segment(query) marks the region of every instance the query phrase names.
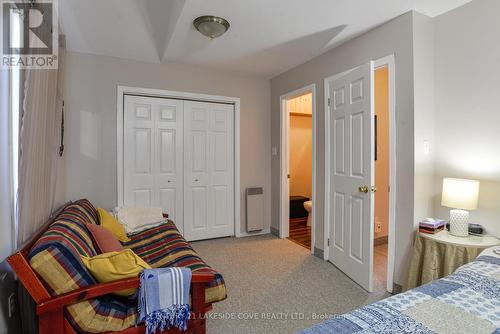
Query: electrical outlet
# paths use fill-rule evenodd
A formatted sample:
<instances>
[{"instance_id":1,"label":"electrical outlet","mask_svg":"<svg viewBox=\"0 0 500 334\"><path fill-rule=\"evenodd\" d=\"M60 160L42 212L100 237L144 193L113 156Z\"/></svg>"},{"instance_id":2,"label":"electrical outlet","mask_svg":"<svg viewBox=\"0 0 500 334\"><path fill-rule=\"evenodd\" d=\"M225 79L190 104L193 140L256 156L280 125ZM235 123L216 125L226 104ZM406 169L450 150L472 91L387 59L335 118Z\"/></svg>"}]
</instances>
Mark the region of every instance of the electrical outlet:
<instances>
[{"instance_id":1,"label":"electrical outlet","mask_svg":"<svg viewBox=\"0 0 500 334\"><path fill-rule=\"evenodd\" d=\"M376 222L375 231L376 233L380 233L382 228L382 226L381 222Z\"/></svg>"},{"instance_id":2,"label":"electrical outlet","mask_svg":"<svg viewBox=\"0 0 500 334\"><path fill-rule=\"evenodd\" d=\"M9 318L13 318L12 317L15 312L15 294L13 293L11 293L8 298L8 310Z\"/></svg>"}]
</instances>

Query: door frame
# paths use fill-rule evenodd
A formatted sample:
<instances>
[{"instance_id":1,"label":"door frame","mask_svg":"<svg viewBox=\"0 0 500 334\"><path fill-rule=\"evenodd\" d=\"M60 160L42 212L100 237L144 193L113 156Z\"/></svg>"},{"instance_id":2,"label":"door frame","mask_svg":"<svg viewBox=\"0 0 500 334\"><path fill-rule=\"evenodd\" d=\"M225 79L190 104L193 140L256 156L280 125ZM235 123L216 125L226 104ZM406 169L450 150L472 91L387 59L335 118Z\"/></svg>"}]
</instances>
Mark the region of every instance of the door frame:
<instances>
[{"instance_id":1,"label":"door frame","mask_svg":"<svg viewBox=\"0 0 500 334\"><path fill-rule=\"evenodd\" d=\"M118 85L117 88L117 152L117 206L123 206L124 172L123 168L124 160L124 101L125 95L129 95L160 98L165 98L205 102L230 104L234 105L234 110L235 114L234 121L234 232L236 237L241 237L246 235L241 232L241 194L240 171L240 98L195 93L174 91L159 89L133 87Z\"/></svg>"},{"instance_id":2,"label":"door frame","mask_svg":"<svg viewBox=\"0 0 500 334\"><path fill-rule=\"evenodd\" d=\"M312 94L312 183L312 203L311 242L311 253L314 254L315 244L316 216L316 126L316 84L311 84L287 93L280 96L280 202L279 219L280 225L279 234L280 238L287 238L289 235L289 184L288 180L289 164L289 113L287 108L286 101L308 93Z\"/></svg>"},{"instance_id":3,"label":"door frame","mask_svg":"<svg viewBox=\"0 0 500 334\"><path fill-rule=\"evenodd\" d=\"M388 248L387 271L387 284L386 288L388 292L393 292L393 287L395 256L395 223L397 198L396 193L397 188L396 167L397 158L396 151L397 134L396 129L396 120L395 69L395 56L392 54L387 56L374 60L374 70L383 66L387 66L389 71L389 127L390 149L389 178L390 182L389 205ZM331 175L330 174L330 149L331 131L329 126L331 119L329 101L330 97L329 90L330 86L329 82L333 81L345 75L357 67L331 76L324 79L324 86L325 134L325 201L324 224L324 238L323 242L324 248L323 256L325 261L329 260L329 245L330 226L329 222L331 213L330 206Z\"/></svg>"}]
</instances>

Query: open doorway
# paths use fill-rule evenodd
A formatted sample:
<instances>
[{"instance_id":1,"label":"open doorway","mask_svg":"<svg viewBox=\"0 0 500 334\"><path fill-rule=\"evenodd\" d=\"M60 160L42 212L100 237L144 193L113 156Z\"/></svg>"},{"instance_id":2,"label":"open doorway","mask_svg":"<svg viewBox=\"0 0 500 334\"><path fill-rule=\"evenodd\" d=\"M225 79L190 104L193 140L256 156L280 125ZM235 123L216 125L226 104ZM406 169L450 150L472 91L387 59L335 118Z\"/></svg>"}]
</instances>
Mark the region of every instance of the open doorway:
<instances>
[{"instance_id":1,"label":"open doorway","mask_svg":"<svg viewBox=\"0 0 500 334\"><path fill-rule=\"evenodd\" d=\"M310 92L286 101L289 115L288 141L289 153L288 157L289 177L289 239L298 244L309 249L311 248L312 202L312 140L313 136L312 127L312 93Z\"/></svg>"},{"instance_id":2,"label":"open doorway","mask_svg":"<svg viewBox=\"0 0 500 334\"><path fill-rule=\"evenodd\" d=\"M281 115L280 119L281 127L280 154L281 169L280 176L280 237L288 239L314 252L315 246L315 239L314 235L315 229L315 146L315 126L315 85L310 85L281 96L280 102L281 106Z\"/></svg>"},{"instance_id":3,"label":"open doorway","mask_svg":"<svg viewBox=\"0 0 500 334\"><path fill-rule=\"evenodd\" d=\"M389 196L390 174L390 142L389 119L389 72L388 65L385 64L375 69L374 74L374 135L375 139L374 154L374 159L375 181L376 189L374 201L374 238L373 273L373 283L375 291L385 290L387 285L388 242L389 224L389 204L390 200Z\"/></svg>"}]
</instances>

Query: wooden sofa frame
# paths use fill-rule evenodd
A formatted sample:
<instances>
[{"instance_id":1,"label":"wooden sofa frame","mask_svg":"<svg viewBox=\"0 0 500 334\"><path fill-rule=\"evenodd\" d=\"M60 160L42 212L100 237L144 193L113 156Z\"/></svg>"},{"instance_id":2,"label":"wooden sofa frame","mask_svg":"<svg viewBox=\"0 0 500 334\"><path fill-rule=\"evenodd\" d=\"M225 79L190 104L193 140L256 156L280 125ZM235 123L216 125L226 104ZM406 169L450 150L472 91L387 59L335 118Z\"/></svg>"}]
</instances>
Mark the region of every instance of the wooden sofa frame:
<instances>
[{"instance_id":1,"label":"wooden sofa frame","mask_svg":"<svg viewBox=\"0 0 500 334\"><path fill-rule=\"evenodd\" d=\"M117 291L139 287L139 279L135 278L120 280L107 283L102 283L75 290L58 296L51 296L29 264L28 253L35 243L55 220L61 211L65 209L68 203L56 212L49 221L44 224L37 233L18 250L8 258L8 262L19 279L36 303L36 312L38 316L38 325L39 334L78 334L64 317L64 307L73 304ZM192 298L191 317L188 323L187 331L181 331L176 328L156 333L169 334L178 334L185 333L206 334L206 324L205 315L212 307L212 303L205 303L205 285L214 279L214 274L206 273L193 273L191 287ZM140 334L145 333L145 328L142 324L119 332L106 332L106 334Z\"/></svg>"}]
</instances>

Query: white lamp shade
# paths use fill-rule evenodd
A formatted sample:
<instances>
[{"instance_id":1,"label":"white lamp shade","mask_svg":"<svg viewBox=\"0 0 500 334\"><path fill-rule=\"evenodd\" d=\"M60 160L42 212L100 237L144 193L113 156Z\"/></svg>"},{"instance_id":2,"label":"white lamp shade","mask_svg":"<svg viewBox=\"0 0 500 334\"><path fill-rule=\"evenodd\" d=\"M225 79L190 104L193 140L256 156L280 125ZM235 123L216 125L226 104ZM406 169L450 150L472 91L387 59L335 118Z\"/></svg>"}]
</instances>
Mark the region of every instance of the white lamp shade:
<instances>
[{"instance_id":1,"label":"white lamp shade","mask_svg":"<svg viewBox=\"0 0 500 334\"><path fill-rule=\"evenodd\" d=\"M479 192L479 181L475 180L445 178L443 179L442 200L441 204L447 207L466 210L473 210L477 209Z\"/></svg>"}]
</instances>

